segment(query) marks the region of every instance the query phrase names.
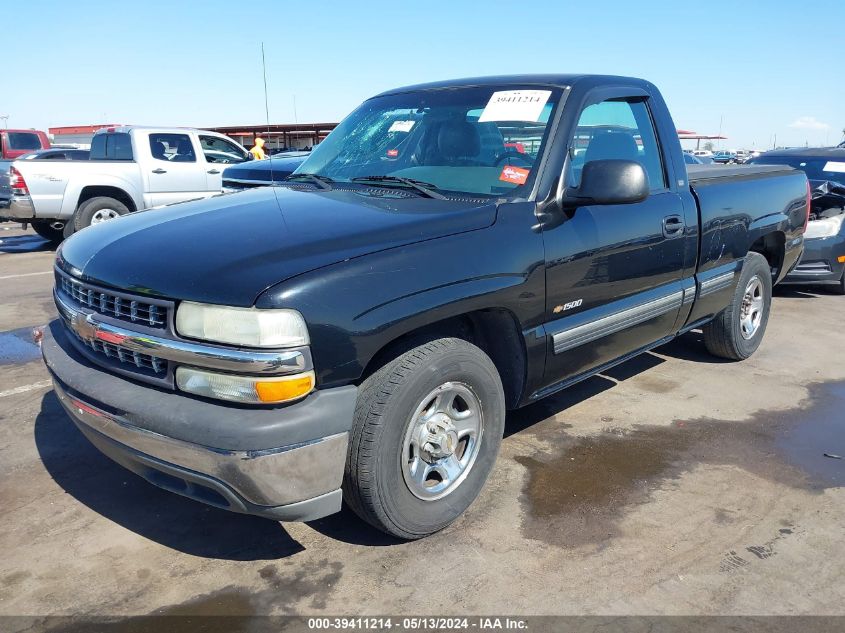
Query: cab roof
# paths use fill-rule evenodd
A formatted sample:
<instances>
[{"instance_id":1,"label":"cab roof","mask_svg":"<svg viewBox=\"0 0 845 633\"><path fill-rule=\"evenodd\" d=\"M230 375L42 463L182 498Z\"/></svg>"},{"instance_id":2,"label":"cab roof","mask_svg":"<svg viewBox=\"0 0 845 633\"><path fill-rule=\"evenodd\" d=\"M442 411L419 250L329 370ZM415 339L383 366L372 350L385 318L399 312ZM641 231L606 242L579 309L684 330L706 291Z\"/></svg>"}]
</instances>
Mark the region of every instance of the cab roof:
<instances>
[{"instance_id":1,"label":"cab roof","mask_svg":"<svg viewBox=\"0 0 845 633\"><path fill-rule=\"evenodd\" d=\"M378 97L395 94L417 91L469 87L496 86L508 85L521 86L532 86L558 88L570 87L580 82L589 80L593 83L611 85L615 84L636 85L646 88L652 85L643 79L622 76L585 74L525 74L523 75L507 75L475 77L418 84L389 90L376 95Z\"/></svg>"}]
</instances>

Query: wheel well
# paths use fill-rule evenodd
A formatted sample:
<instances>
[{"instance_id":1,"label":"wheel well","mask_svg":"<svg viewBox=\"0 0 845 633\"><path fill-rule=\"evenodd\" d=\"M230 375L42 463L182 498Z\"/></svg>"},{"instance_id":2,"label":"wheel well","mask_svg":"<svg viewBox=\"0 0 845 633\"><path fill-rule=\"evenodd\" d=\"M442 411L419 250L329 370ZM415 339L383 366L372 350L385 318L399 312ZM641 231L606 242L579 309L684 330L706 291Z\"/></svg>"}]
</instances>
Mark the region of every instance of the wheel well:
<instances>
[{"instance_id":1,"label":"wheel well","mask_svg":"<svg viewBox=\"0 0 845 633\"><path fill-rule=\"evenodd\" d=\"M769 264L772 274L773 281L778 278L783 265L785 254L785 235L781 232L775 232L764 235L752 244L748 251L758 252L765 257Z\"/></svg>"},{"instance_id":2,"label":"wheel well","mask_svg":"<svg viewBox=\"0 0 845 633\"><path fill-rule=\"evenodd\" d=\"M509 409L516 407L521 398L526 378L526 352L518 322L512 313L504 309L487 309L464 314L427 325L422 328L409 332L395 339L383 347L371 358L361 377L362 381L392 359L428 340L447 337L461 338L479 347L490 357L497 369L502 381L506 404Z\"/></svg>"},{"instance_id":3,"label":"wheel well","mask_svg":"<svg viewBox=\"0 0 845 633\"><path fill-rule=\"evenodd\" d=\"M77 205L77 209L85 202L96 197L108 197L116 199L126 205L130 212L136 211L136 206L130 195L118 187L106 186L87 186L82 189Z\"/></svg>"}]
</instances>

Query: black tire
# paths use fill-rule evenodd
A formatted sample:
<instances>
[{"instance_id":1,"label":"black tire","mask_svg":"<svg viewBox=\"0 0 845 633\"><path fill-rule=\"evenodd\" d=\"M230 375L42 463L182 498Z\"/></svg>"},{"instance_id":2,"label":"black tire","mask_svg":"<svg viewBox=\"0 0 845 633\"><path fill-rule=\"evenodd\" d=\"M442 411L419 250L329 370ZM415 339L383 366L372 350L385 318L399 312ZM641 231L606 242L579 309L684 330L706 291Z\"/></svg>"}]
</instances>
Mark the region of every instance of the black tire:
<instances>
[{"instance_id":1,"label":"black tire","mask_svg":"<svg viewBox=\"0 0 845 633\"><path fill-rule=\"evenodd\" d=\"M40 219L34 219L29 221L34 231L43 238L55 244L60 243L63 239L64 226L63 222L61 228L54 228L52 225L55 221Z\"/></svg>"},{"instance_id":2,"label":"black tire","mask_svg":"<svg viewBox=\"0 0 845 633\"><path fill-rule=\"evenodd\" d=\"M101 196L92 198L86 201L79 206L73 218L74 228L78 231L91 225L96 215L100 212L111 210L120 216L129 213L129 209L125 204L114 198Z\"/></svg>"},{"instance_id":3,"label":"black tire","mask_svg":"<svg viewBox=\"0 0 845 633\"><path fill-rule=\"evenodd\" d=\"M380 530L403 539L417 539L441 530L460 516L478 496L495 462L504 430L506 408L501 380L493 362L480 348L460 338L441 338L418 345L383 366L364 381L360 389L351 433L343 486L345 502L364 520ZM403 451L413 416L431 392L448 383L468 386L480 405L482 424L475 460L452 490L440 499L422 499L412 491L404 476Z\"/></svg>"},{"instance_id":4,"label":"black tire","mask_svg":"<svg viewBox=\"0 0 845 633\"><path fill-rule=\"evenodd\" d=\"M749 357L757 350L764 336L770 312L772 297L772 275L768 261L759 253L749 252L745 259L741 274L730 305L711 321L703 327L704 341L708 351L718 357L734 360L743 360ZM754 278L760 281L760 293L762 297L762 306L759 323L747 339L743 334L741 320L743 313L743 304L746 299L746 291Z\"/></svg>"}]
</instances>

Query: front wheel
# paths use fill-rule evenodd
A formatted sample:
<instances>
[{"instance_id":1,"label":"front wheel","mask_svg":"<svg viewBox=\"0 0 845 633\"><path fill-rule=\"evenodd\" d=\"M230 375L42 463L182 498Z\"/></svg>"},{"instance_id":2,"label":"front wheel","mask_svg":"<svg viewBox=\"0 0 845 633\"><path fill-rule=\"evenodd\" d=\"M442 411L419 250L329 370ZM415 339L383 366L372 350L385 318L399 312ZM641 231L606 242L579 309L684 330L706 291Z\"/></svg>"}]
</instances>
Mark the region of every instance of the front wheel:
<instances>
[{"instance_id":1,"label":"front wheel","mask_svg":"<svg viewBox=\"0 0 845 633\"><path fill-rule=\"evenodd\" d=\"M359 516L380 530L403 539L417 539L443 529L464 512L479 494L494 464L503 434L505 418L505 401L500 377L492 361L481 349L462 339L440 338L420 345L400 355L367 378L360 389L351 436L344 481L344 499Z\"/></svg>"},{"instance_id":2,"label":"front wheel","mask_svg":"<svg viewBox=\"0 0 845 633\"><path fill-rule=\"evenodd\" d=\"M751 356L759 346L765 333L770 311L772 295L772 274L768 261L759 253L749 252L746 257L739 280L730 305L712 320L703 327L704 341L709 352L716 356L733 360L743 360Z\"/></svg>"}]
</instances>

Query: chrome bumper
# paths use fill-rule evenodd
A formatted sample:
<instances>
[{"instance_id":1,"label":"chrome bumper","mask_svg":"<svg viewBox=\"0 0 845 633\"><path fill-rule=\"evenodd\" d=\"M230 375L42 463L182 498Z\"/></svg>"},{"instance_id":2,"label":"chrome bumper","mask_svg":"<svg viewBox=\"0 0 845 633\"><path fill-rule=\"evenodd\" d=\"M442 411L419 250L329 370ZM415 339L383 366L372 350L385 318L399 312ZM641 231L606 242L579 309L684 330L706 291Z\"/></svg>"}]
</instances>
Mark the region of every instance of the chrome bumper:
<instances>
[{"instance_id":1,"label":"chrome bumper","mask_svg":"<svg viewBox=\"0 0 845 633\"><path fill-rule=\"evenodd\" d=\"M63 407L86 436L105 453L120 462L125 462L112 453L117 451L139 463L152 464L151 469L184 482L184 490L172 490L209 503L208 495L190 494L197 484L214 491L226 502L218 504L233 510L261 514L261 507L289 506L331 495L329 507L338 506L331 511L340 510L340 493L349 433L340 433L301 444L261 451L224 451L167 437L133 426L124 419L85 402L82 398L68 394L59 382L54 379L54 389ZM112 441L111 450L98 441L97 433ZM230 503L226 488L235 493L234 503ZM154 483L158 483L155 477L147 477ZM297 516L296 520L307 520Z\"/></svg>"},{"instance_id":2,"label":"chrome bumper","mask_svg":"<svg viewBox=\"0 0 845 633\"><path fill-rule=\"evenodd\" d=\"M53 379L56 396L77 427L105 455L159 487L225 509L279 520L306 521L339 511L342 500L341 489L349 434L358 392L354 385L315 391L300 402L277 408L248 408L186 396L180 393L143 385L104 371L85 358L71 342L71 335L58 319L43 330L42 354Z\"/></svg>"},{"instance_id":3,"label":"chrome bumper","mask_svg":"<svg viewBox=\"0 0 845 633\"><path fill-rule=\"evenodd\" d=\"M35 216L33 204L31 198L27 196L14 195L9 202L8 210L4 211L4 216L9 218L25 220L34 218Z\"/></svg>"}]
</instances>

